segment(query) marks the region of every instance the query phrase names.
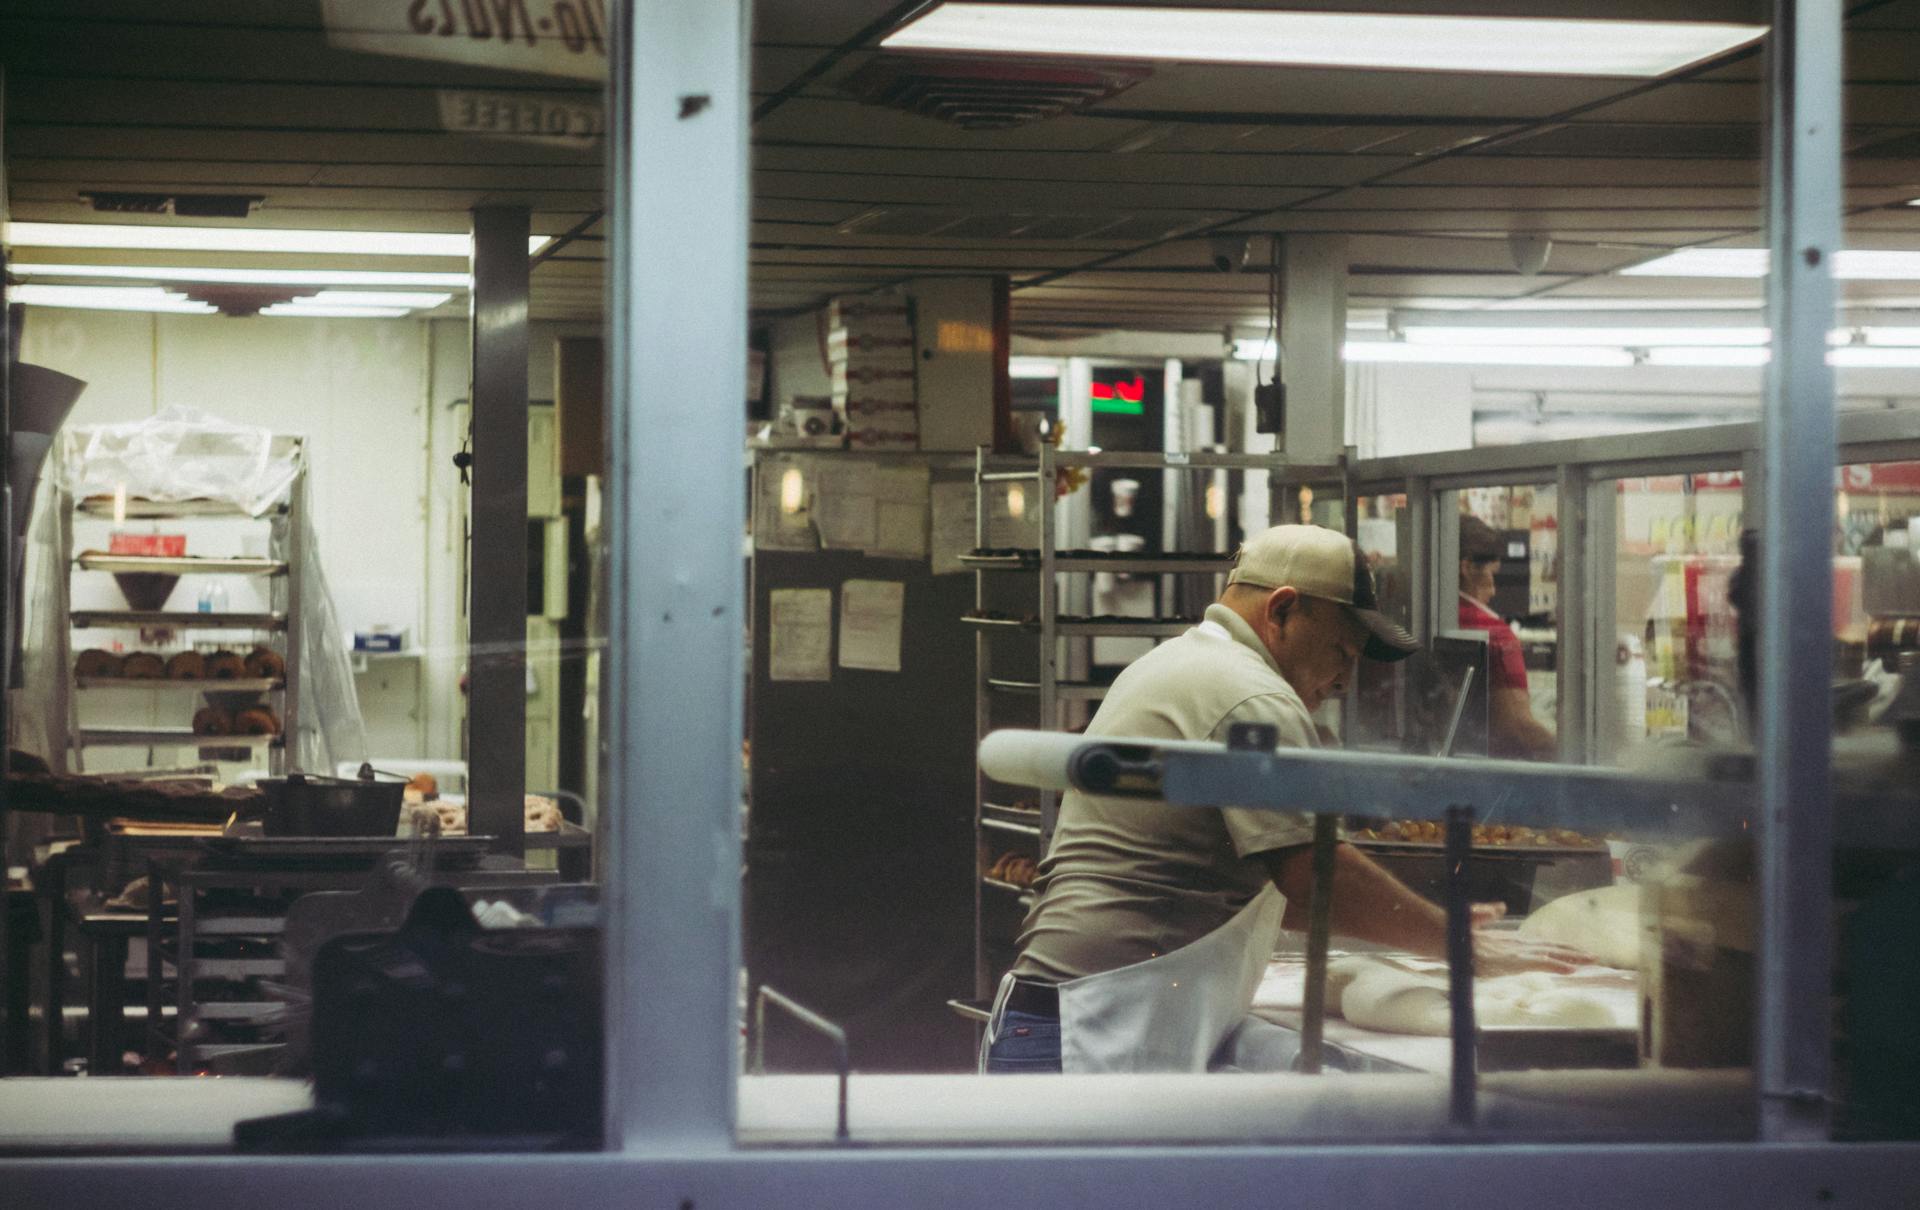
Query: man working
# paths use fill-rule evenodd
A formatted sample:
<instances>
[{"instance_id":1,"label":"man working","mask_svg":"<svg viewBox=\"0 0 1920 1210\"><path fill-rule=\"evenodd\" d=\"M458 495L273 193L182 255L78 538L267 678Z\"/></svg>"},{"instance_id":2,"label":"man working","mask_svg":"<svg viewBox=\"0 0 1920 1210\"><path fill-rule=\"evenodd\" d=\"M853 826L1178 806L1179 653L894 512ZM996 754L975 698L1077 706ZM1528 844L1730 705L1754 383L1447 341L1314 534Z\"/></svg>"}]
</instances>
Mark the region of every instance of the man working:
<instances>
[{"instance_id":1,"label":"man working","mask_svg":"<svg viewBox=\"0 0 1920 1210\"><path fill-rule=\"evenodd\" d=\"M1538 721L1533 713L1522 645L1509 624L1490 607L1496 593L1495 572L1504 555L1505 541L1492 527L1471 514L1461 514L1459 536L1460 574L1459 627L1486 631L1489 650L1489 755L1551 761L1559 749L1554 733Z\"/></svg>"},{"instance_id":2,"label":"man working","mask_svg":"<svg viewBox=\"0 0 1920 1210\"><path fill-rule=\"evenodd\" d=\"M1038 896L988 1027L984 1066L990 1072L1204 1070L1214 1051L1242 1020L1282 927L1304 927L1311 877L1311 821L1305 816L1236 808L1191 808L1069 791L1063 798L1055 835L1036 884ZM1366 562L1350 539L1322 527L1292 525L1270 528L1244 544L1225 590L1199 625L1142 657L1116 678L1087 734L1223 741L1233 723L1272 724L1284 746L1317 746L1311 711L1341 691L1359 656L1396 661L1417 649L1411 637L1380 614ZM1331 905L1334 932L1435 957L1444 953L1444 914L1348 845L1338 846ZM1475 939L1479 973L1527 969L1567 969L1585 956L1557 947L1536 947L1482 933ZM1338 811L1349 804L1301 803L1302 808Z\"/></svg>"}]
</instances>

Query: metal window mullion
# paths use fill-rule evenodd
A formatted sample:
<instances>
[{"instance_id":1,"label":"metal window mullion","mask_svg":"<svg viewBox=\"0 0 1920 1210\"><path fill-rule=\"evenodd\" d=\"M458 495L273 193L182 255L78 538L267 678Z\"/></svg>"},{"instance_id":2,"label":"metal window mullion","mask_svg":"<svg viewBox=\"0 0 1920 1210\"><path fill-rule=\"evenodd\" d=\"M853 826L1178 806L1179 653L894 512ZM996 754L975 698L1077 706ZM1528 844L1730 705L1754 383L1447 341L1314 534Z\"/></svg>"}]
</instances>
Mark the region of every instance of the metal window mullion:
<instances>
[{"instance_id":1,"label":"metal window mullion","mask_svg":"<svg viewBox=\"0 0 1920 1210\"><path fill-rule=\"evenodd\" d=\"M1409 515L1408 533L1410 550L1401 552L1409 594L1409 628L1415 638L1423 644L1429 642L1434 632L1435 571L1434 530L1433 518L1434 502L1429 482L1425 478L1413 477L1406 480L1404 487Z\"/></svg>"},{"instance_id":2,"label":"metal window mullion","mask_svg":"<svg viewBox=\"0 0 1920 1210\"><path fill-rule=\"evenodd\" d=\"M1761 532L1758 770L1761 807L1759 834L1760 904L1756 1061L1761 1135L1773 1141L1823 1139L1827 1133L1831 1029L1831 921L1830 716L1826 694L1794 691L1831 680L1832 480L1836 454L1833 375L1826 363L1826 335L1833 321L1832 259L1841 242L1842 11L1838 0L1775 0L1769 59L1768 229L1771 252L1768 304L1775 352L1768 370L1761 425L1766 525Z\"/></svg>"},{"instance_id":3,"label":"metal window mullion","mask_svg":"<svg viewBox=\"0 0 1920 1210\"><path fill-rule=\"evenodd\" d=\"M1039 558L1038 608L1040 621L1038 673L1038 728L1044 730L1061 730L1057 704L1059 648L1057 621L1059 598L1055 552L1057 535L1054 496L1056 470L1051 446L1043 441L1039 448L1039 470L1032 507L1037 510ZM1049 848L1057 820L1059 795L1046 790L1040 796L1043 853Z\"/></svg>"},{"instance_id":4,"label":"metal window mullion","mask_svg":"<svg viewBox=\"0 0 1920 1210\"><path fill-rule=\"evenodd\" d=\"M1592 582L1585 557L1588 527L1588 481L1581 467L1564 464L1556 478L1558 553L1556 671L1556 730L1559 743L1559 759L1565 763L1585 763L1589 758L1587 719L1588 683L1594 674L1591 601L1588 587Z\"/></svg>"},{"instance_id":5,"label":"metal window mullion","mask_svg":"<svg viewBox=\"0 0 1920 1210\"><path fill-rule=\"evenodd\" d=\"M747 10L743 0L636 0L616 9L610 98L609 418L608 825L614 861L607 889L608 1141L629 1151L682 1155L723 1151L733 1145L739 1053L740 773L743 599L740 409L745 389L747 238Z\"/></svg>"},{"instance_id":6,"label":"metal window mullion","mask_svg":"<svg viewBox=\"0 0 1920 1210\"><path fill-rule=\"evenodd\" d=\"M1578 558L1586 587L1586 634L1588 666L1580 722L1587 760L1592 763L1611 762L1618 744L1619 699L1622 670L1617 595L1618 567L1618 482L1612 478L1587 478L1584 514L1579 540L1571 553L1563 547L1568 537L1563 533L1562 566Z\"/></svg>"}]
</instances>

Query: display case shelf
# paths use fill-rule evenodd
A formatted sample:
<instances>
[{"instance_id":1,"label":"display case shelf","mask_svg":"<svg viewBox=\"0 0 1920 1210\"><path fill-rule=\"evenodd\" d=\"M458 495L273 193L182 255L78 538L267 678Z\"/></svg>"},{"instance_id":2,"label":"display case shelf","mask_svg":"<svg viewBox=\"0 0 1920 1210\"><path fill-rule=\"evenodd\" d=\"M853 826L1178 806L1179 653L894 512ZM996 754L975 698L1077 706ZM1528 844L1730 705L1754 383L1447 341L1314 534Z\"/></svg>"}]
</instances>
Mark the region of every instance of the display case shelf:
<instances>
[{"instance_id":1,"label":"display case shelf","mask_svg":"<svg viewBox=\"0 0 1920 1210\"><path fill-rule=\"evenodd\" d=\"M274 748L283 745L282 735L258 736L217 736L196 734L187 729L94 727L82 729L77 736L79 743L86 747L125 747Z\"/></svg>"},{"instance_id":2,"label":"display case shelf","mask_svg":"<svg viewBox=\"0 0 1920 1210\"><path fill-rule=\"evenodd\" d=\"M1038 839L1042 833L1038 822L1019 822L987 816L982 816L981 825L986 829Z\"/></svg>"},{"instance_id":3,"label":"display case shelf","mask_svg":"<svg viewBox=\"0 0 1920 1210\"><path fill-rule=\"evenodd\" d=\"M118 573L199 574L212 574L250 576L274 576L286 574L290 566L284 561L252 557L152 556L109 554L86 552L77 556L76 563L81 570Z\"/></svg>"},{"instance_id":4,"label":"display case shelf","mask_svg":"<svg viewBox=\"0 0 1920 1210\"><path fill-rule=\"evenodd\" d=\"M1034 895L1030 888L1021 886L1017 884L989 877L983 876L981 879L982 885L1013 894L1024 904L1031 904L1034 899Z\"/></svg>"},{"instance_id":5,"label":"display case shelf","mask_svg":"<svg viewBox=\"0 0 1920 1210\"><path fill-rule=\"evenodd\" d=\"M89 497L76 505L76 511L84 516L112 519L123 517L127 519L218 518L250 519L253 515L235 505L224 501L208 500L158 501L142 499L128 499L123 510L117 509L113 497ZM262 518L281 515L286 511L283 505L269 510Z\"/></svg>"},{"instance_id":6,"label":"display case shelf","mask_svg":"<svg viewBox=\"0 0 1920 1210\"><path fill-rule=\"evenodd\" d=\"M286 687L283 679L176 679L79 676L75 678L75 686L82 690L134 689L188 691L199 693L249 693L253 694L282 691Z\"/></svg>"},{"instance_id":7,"label":"display case shelf","mask_svg":"<svg viewBox=\"0 0 1920 1210\"><path fill-rule=\"evenodd\" d=\"M75 610L70 615L71 626L78 629L214 629L276 631L286 629L288 622L285 613L228 613L113 610Z\"/></svg>"}]
</instances>

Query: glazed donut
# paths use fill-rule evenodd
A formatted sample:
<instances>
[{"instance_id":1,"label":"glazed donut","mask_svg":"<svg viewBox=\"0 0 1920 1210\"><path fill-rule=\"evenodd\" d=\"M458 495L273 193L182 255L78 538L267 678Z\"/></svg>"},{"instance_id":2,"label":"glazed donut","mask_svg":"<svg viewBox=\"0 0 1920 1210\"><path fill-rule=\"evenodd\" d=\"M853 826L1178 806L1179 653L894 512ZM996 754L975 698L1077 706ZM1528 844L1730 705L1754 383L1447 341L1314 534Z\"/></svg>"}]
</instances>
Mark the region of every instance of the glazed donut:
<instances>
[{"instance_id":1,"label":"glazed donut","mask_svg":"<svg viewBox=\"0 0 1920 1210\"><path fill-rule=\"evenodd\" d=\"M192 730L194 734L206 736L219 736L232 734L234 720L227 710L214 706L207 706L197 711L192 720Z\"/></svg>"},{"instance_id":2,"label":"glazed donut","mask_svg":"<svg viewBox=\"0 0 1920 1210\"><path fill-rule=\"evenodd\" d=\"M122 676L123 661L120 656L102 649L89 649L81 652L76 660L75 671L77 676L108 678Z\"/></svg>"},{"instance_id":3,"label":"glazed donut","mask_svg":"<svg viewBox=\"0 0 1920 1210\"><path fill-rule=\"evenodd\" d=\"M254 706L240 711L233 717L233 734L250 736L266 736L280 734L279 720L269 708L262 706Z\"/></svg>"},{"instance_id":4,"label":"glazed donut","mask_svg":"<svg viewBox=\"0 0 1920 1210\"><path fill-rule=\"evenodd\" d=\"M242 679L246 674L246 667L240 656L230 651L219 651L205 657L205 672L208 679L221 680Z\"/></svg>"},{"instance_id":5,"label":"glazed donut","mask_svg":"<svg viewBox=\"0 0 1920 1210\"><path fill-rule=\"evenodd\" d=\"M206 660L199 652L188 650L177 653L168 660L166 666L166 675L169 680L200 680L206 677Z\"/></svg>"},{"instance_id":6,"label":"glazed donut","mask_svg":"<svg viewBox=\"0 0 1920 1210\"><path fill-rule=\"evenodd\" d=\"M148 652L135 652L127 655L122 662L121 675L129 679L164 679L166 674L166 663L156 654Z\"/></svg>"},{"instance_id":7,"label":"glazed donut","mask_svg":"<svg viewBox=\"0 0 1920 1210\"><path fill-rule=\"evenodd\" d=\"M247 676L258 679L278 680L284 678L286 673L285 661L276 651L264 646L255 647L245 658L244 666Z\"/></svg>"}]
</instances>

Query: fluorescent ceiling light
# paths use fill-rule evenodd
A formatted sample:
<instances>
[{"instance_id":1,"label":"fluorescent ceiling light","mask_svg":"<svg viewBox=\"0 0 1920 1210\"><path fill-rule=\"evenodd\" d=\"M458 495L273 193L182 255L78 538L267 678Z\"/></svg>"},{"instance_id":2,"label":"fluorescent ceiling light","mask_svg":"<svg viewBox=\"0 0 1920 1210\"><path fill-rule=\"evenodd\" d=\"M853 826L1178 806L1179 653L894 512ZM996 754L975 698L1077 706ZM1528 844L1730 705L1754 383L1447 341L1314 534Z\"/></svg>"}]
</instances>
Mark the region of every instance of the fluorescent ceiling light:
<instances>
[{"instance_id":1,"label":"fluorescent ceiling light","mask_svg":"<svg viewBox=\"0 0 1920 1210\"><path fill-rule=\"evenodd\" d=\"M1920 327L1883 327L1867 326L1860 329L1863 340L1870 346L1882 346L1905 347L1920 346Z\"/></svg>"},{"instance_id":2,"label":"fluorescent ceiling light","mask_svg":"<svg viewBox=\"0 0 1920 1210\"><path fill-rule=\"evenodd\" d=\"M1725 278L1764 278L1768 272L1769 252L1765 249L1716 248L1691 248L1617 271L1620 275ZM1920 251L1848 249L1837 252L1834 258L1834 278L1844 280L1920 280Z\"/></svg>"},{"instance_id":3,"label":"fluorescent ceiling light","mask_svg":"<svg viewBox=\"0 0 1920 1210\"><path fill-rule=\"evenodd\" d=\"M197 251L468 257L473 249L469 233L343 231L327 230L183 227L172 226L71 223L11 222L6 225L6 243L18 247L100 248ZM528 253L535 253L552 237L531 236Z\"/></svg>"},{"instance_id":4,"label":"fluorescent ceiling light","mask_svg":"<svg viewBox=\"0 0 1920 1210\"><path fill-rule=\"evenodd\" d=\"M1902 347L1876 347L1851 346L1832 350L1827 359L1830 365L1842 368L1920 368L1920 348Z\"/></svg>"},{"instance_id":5,"label":"fluorescent ceiling light","mask_svg":"<svg viewBox=\"0 0 1920 1210\"><path fill-rule=\"evenodd\" d=\"M1766 26L1696 22L1589 20L1079 5L948 2L905 25L881 40L884 49L1254 64L1574 76L1658 76L1759 39Z\"/></svg>"},{"instance_id":6,"label":"fluorescent ceiling light","mask_svg":"<svg viewBox=\"0 0 1920 1210\"><path fill-rule=\"evenodd\" d=\"M261 315L273 317L336 318L396 318L405 316L410 313L405 307L376 307L334 306L295 302L270 305L260 310Z\"/></svg>"},{"instance_id":7,"label":"fluorescent ceiling light","mask_svg":"<svg viewBox=\"0 0 1920 1210\"><path fill-rule=\"evenodd\" d=\"M1438 325L1434 326L1407 326L1403 332L1406 343L1419 345L1558 346L1617 346L1648 347L1662 345L1695 346L1723 345L1728 346L1764 345L1770 339L1767 327L1699 327L1511 326L1493 327Z\"/></svg>"},{"instance_id":8,"label":"fluorescent ceiling light","mask_svg":"<svg viewBox=\"0 0 1920 1210\"><path fill-rule=\"evenodd\" d=\"M209 314L217 310L212 305L194 301L158 287L69 286L41 284L24 284L10 288L7 293L9 301L39 306L194 314Z\"/></svg>"},{"instance_id":9,"label":"fluorescent ceiling light","mask_svg":"<svg viewBox=\"0 0 1920 1210\"><path fill-rule=\"evenodd\" d=\"M1496 300L1464 300L1458 305L1475 309L1477 313L1513 311L1600 312L1725 311L1758 310L1765 306L1764 297L1757 291L1750 295L1721 298L1618 298L1546 297ZM1434 303L1423 301L1416 305L1439 309Z\"/></svg>"},{"instance_id":10,"label":"fluorescent ceiling light","mask_svg":"<svg viewBox=\"0 0 1920 1210\"><path fill-rule=\"evenodd\" d=\"M466 272L403 272L339 270L87 265L22 263L10 261L7 271L21 277L67 277L133 280L197 282L229 284L270 284L289 285L431 287L469 289L471 280Z\"/></svg>"},{"instance_id":11,"label":"fluorescent ceiling light","mask_svg":"<svg viewBox=\"0 0 1920 1210\"><path fill-rule=\"evenodd\" d=\"M1060 375L1060 366L1057 360L1049 358L1025 357L1014 357L1009 359L1009 377L1016 379L1058 379Z\"/></svg>"},{"instance_id":12,"label":"fluorescent ceiling light","mask_svg":"<svg viewBox=\"0 0 1920 1210\"><path fill-rule=\"evenodd\" d=\"M320 291L310 299L294 300L301 304L309 303L326 306L420 309L437 307L449 301L452 294L440 292L365 291L326 289Z\"/></svg>"},{"instance_id":13,"label":"fluorescent ceiling light","mask_svg":"<svg viewBox=\"0 0 1920 1210\"><path fill-rule=\"evenodd\" d=\"M1635 356L1625 349L1587 346L1467 346L1413 345L1389 342L1347 342L1343 348L1343 359L1350 363L1447 364L1466 365L1521 365L1587 367L1626 367L1635 364Z\"/></svg>"},{"instance_id":14,"label":"fluorescent ceiling light","mask_svg":"<svg viewBox=\"0 0 1920 1210\"><path fill-rule=\"evenodd\" d=\"M1652 366L1675 367L1707 367L1736 368L1765 366L1770 360L1770 349L1763 347L1659 347L1646 349L1645 363Z\"/></svg>"}]
</instances>

